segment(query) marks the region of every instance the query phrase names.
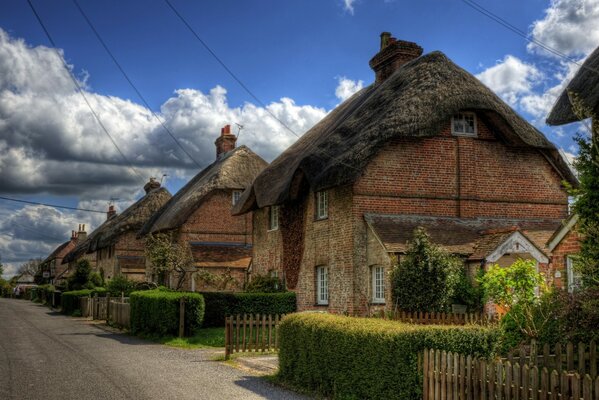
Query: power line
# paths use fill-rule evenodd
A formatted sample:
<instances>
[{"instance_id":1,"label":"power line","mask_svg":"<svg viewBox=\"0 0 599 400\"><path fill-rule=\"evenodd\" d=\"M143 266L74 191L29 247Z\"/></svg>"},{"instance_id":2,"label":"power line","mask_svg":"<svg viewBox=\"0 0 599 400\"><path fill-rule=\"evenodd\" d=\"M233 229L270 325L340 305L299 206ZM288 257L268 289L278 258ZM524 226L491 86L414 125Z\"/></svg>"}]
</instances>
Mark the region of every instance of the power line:
<instances>
[{"instance_id":1,"label":"power line","mask_svg":"<svg viewBox=\"0 0 599 400\"><path fill-rule=\"evenodd\" d=\"M125 71L103 39L95 27L90 19L84 11L77 0L72 0L82 16L86 21L89 26L94 33L96 37L102 45L120 71L141 100L155 118L174 141L177 145L198 168L201 168L201 166L184 147L165 124L152 109L149 104Z\"/></svg>"},{"instance_id":2,"label":"power line","mask_svg":"<svg viewBox=\"0 0 599 400\"><path fill-rule=\"evenodd\" d=\"M71 210L76 211L99 213L105 214L105 211L103 211L88 209L73 207L57 205L31 201L0 196L0 199L3 200L15 202L28 204L45 206L54 208Z\"/></svg>"},{"instance_id":3,"label":"power line","mask_svg":"<svg viewBox=\"0 0 599 400\"><path fill-rule=\"evenodd\" d=\"M63 66L74 84L77 90L83 98L91 112L100 126L129 167L135 174L139 176L144 183L146 182L145 178L139 173L121 150L102 122L97 114L92 107L79 83L66 63L64 59L58 51L56 44L35 8L31 0L27 0L28 3L37 20L51 44L56 54L62 62Z\"/></svg>"},{"instance_id":4,"label":"power line","mask_svg":"<svg viewBox=\"0 0 599 400\"><path fill-rule=\"evenodd\" d=\"M266 104L259 99L235 74L218 56L198 34L172 4L169 0L164 0L165 2L188 29L192 34L213 57L238 84L274 119L288 131L298 138L302 137L297 133L283 121L267 108ZM307 143L307 145L323 155L337 161L341 164L356 171L362 171L352 165L342 162L336 157L329 154L312 143Z\"/></svg>"},{"instance_id":5,"label":"power line","mask_svg":"<svg viewBox=\"0 0 599 400\"><path fill-rule=\"evenodd\" d=\"M462 0L465 4L511 31L522 37L527 41L534 44L555 55L563 59L580 67L593 72L599 74L599 70L584 65L576 60L536 39L529 37L529 35L506 20L483 7L479 4L472 0Z\"/></svg>"}]
</instances>

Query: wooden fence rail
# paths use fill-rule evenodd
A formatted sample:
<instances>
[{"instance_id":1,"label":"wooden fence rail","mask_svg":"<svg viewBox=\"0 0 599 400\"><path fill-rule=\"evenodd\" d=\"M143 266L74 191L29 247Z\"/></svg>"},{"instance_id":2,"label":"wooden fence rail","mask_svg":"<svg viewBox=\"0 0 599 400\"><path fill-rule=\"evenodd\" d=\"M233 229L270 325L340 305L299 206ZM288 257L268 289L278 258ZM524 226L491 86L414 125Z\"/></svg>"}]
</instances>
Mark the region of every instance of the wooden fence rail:
<instances>
[{"instance_id":1,"label":"wooden fence rail","mask_svg":"<svg viewBox=\"0 0 599 400\"><path fill-rule=\"evenodd\" d=\"M497 317L483 313L454 313L416 312L394 311L388 314L383 313L381 318L394 320L402 322L418 324L458 325L473 324L488 324L497 322Z\"/></svg>"},{"instance_id":2,"label":"wooden fence rail","mask_svg":"<svg viewBox=\"0 0 599 400\"><path fill-rule=\"evenodd\" d=\"M594 379L588 374L581 374L574 372L551 370L545 367L540 369L536 366L522 365L501 360L489 361L438 350L425 350L423 357L423 400L577 400L599 400L599 377Z\"/></svg>"},{"instance_id":3,"label":"wooden fence rail","mask_svg":"<svg viewBox=\"0 0 599 400\"><path fill-rule=\"evenodd\" d=\"M574 370L582 375L589 374L593 380L598 377L599 363L599 359L597 356L597 347L595 341L591 341L590 344L581 343L575 344L568 342L565 346L558 344L551 346L547 344L539 347L534 339L528 346L523 345L508 354L504 361L509 361L513 364L517 363L522 366L526 364L530 367L536 366L542 368L555 369L559 374L564 370L570 371Z\"/></svg>"},{"instance_id":4,"label":"wooden fence rail","mask_svg":"<svg viewBox=\"0 0 599 400\"><path fill-rule=\"evenodd\" d=\"M229 359L230 355L235 352L258 352L277 351L279 347L278 334L280 321L283 315L261 315L259 314L251 315L244 314L243 316L239 315L226 317L225 324L225 359Z\"/></svg>"}]
</instances>

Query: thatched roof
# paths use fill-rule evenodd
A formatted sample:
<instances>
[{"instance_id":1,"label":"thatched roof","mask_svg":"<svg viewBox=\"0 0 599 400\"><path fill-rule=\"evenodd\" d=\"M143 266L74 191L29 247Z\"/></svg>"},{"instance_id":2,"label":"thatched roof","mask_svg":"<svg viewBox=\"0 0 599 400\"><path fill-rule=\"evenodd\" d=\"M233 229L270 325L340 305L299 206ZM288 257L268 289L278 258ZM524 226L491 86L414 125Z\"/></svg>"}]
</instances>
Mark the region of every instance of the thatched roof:
<instances>
[{"instance_id":1,"label":"thatched roof","mask_svg":"<svg viewBox=\"0 0 599 400\"><path fill-rule=\"evenodd\" d=\"M402 65L395 73L380 84L374 84L363 89L335 109L271 163L256 179L251 190L247 191L234 211L240 213L271 205L283 203L294 196L293 192L297 182L294 178L303 176L313 190L317 191L354 182L381 147L394 138L409 137L417 138L435 136L452 115L461 110L475 110L486 123L500 133L504 142L509 146L532 147L540 150L548 157L565 179L576 184L576 179L554 145L540 132L521 117L488 88L472 75L455 64L440 52L433 52Z\"/></svg>"},{"instance_id":2,"label":"thatched roof","mask_svg":"<svg viewBox=\"0 0 599 400\"><path fill-rule=\"evenodd\" d=\"M76 242L72 239L66 242L65 242L56 248L41 264L42 265L46 264L57 258L63 258L76 247Z\"/></svg>"},{"instance_id":3,"label":"thatched roof","mask_svg":"<svg viewBox=\"0 0 599 400\"><path fill-rule=\"evenodd\" d=\"M474 218L470 219L413 215L394 215L366 214L365 219L368 225L376 235L388 252L399 253L405 253L409 242L413 237L414 230L419 227L424 228L433 242L454 254L465 256L472 260L478 260L483 259L491 253L512 234L517 230L521 233L542 252L548 253L545 243L560 224L560 220L551 220L533 219L525 220L490 218Z\"/></svg>"},{"instance_id":4,"label":"thatched roof","mask_svg":"<svg viewBox=\"0 0 599 400\"><path fill-rule=\"evenodd\" d=\"M547 124L552 125L561 125L581 120L589 117L592 115L582 115L581 118L573 111L569 96L569 92L577 96L584 106L590 110L596 115L599 115L599 46L585 61L556 102L546 120Z\"/></svg>"},{"instance_id":5,"label":"thatched roof","mask_svg":"<svg viewBox=\"0 0 599 400\"><path fill-rule=\"evenodd\" d=\"M257 175L269 164L246 146L241 146L224 154L213 163L200 172L180 190L159 210L147 222L139 232L139 236L151 233L179 228L189 217L192 213L198 209L206 197L215 190L229 190L234 189L243 190L250 186Z\"/></svg>"},{"instance_id":6,"label":"thatched roof","mask_svg":"<svg viewBox=\"0 0 599 400\"><path fill-rule=\"evenodd\" d=\"M140 199L121 213L114 216L107 220L90 234L83 242L79 244L63 259L63 264L76 260L85 253L91 253L97 250L111 245L117 240L118 236L131 231L136 232L142 227L144 223L172 197L166 188L158 188L149 191L145 196Z\"/></svg>"}]
</instances>

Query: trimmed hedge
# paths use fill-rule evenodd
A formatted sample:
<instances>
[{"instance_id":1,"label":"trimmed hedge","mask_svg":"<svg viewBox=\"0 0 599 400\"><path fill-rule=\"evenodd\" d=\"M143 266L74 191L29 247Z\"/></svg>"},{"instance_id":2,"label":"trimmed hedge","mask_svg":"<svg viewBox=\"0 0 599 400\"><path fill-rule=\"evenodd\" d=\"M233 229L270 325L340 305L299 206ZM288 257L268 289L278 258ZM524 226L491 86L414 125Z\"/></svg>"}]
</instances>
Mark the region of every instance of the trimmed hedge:
<instances>
[{"instance_id":1,"label":"trimmed hedge","mask_svg":"<svg viewBox=\"0 0 599 400\"><path fill-rule=\"evenodd\" d=\"M494 354L499 334L498 329L475 326L456 326L412 325L383 320L347 317L316 313L301 313L285 316L280 327L279 376L283 381L328 397L348 399L421 399L421 378L418 368L418 356L426 347L486 357Z\"/></svg>"},{"instance_id":2,"label":"trimmed hedge","mask_svg":"<svg viewBox=\"0 0 599 400\"><path fill-rule=\"evenodd\" d=\"M241 314L289 314L296 311L296 294L293 292L271 293L233 293L203 292L206 307L206 311L204 321L204 326L215 327L224 326L226 316Z\"/></svg>"},{"instance_id":3,"label":"trimmed hedge","mask_svg":"<svg viewBox=\"0 0 599 400\"><path fill-rule=\"evenodd\" d=\"M61 312L67 315L71 315L80 309L80 298L89 296L93 297L96 293L100 297L106 297L106 288L96 288L94 289L86 289L73 291L63 292L61 296L61 304L62 308Z\"/></svg>"},{"instance_id":4,"label":"trimmed hedge","mask_svg":"<svg viewBox=\"0 0 599 400\"><path fill-rule=\"evenodd\" d=\"M179 303L181 298L185 298L185 334L192 335L201 327L204 316L204 299L202 295L197 293L159 290L138 291L130 293L131 315L131 332L135 334L141 333L146 334L163 336L168 335L177 335L179 327Z\"/></svg>"}]
</instances>

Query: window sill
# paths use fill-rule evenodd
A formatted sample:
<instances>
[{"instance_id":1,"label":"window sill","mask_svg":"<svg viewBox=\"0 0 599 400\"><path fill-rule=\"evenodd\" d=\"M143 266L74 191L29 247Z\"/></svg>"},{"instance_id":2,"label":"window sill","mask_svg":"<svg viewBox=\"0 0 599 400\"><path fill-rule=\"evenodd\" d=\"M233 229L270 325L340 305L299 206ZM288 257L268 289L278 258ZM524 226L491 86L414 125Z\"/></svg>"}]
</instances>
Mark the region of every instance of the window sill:
<instances>
[{"instance_id":1,"label":"window sill","mask_svg":"<svg viewBox=\"0 0 599 400\"><path fill-rule=\"evenodd\" d=\"M316 303L315 305L314 303L314 307L327 307L329 306L328 302L327 304L320 304Z\"/></svg>"},{"instance_id":2,"label":"window sill","mask_svg":"<svg viewBox=\"0 0 599 400\"><path fill-rule=\"evenodd\" d=\"M275 232L279 230L278 226L277 228L272 229L268 229L267 232Z\"/></svg>"},{"instance_id":3,"label":"window sill","mask_svg":"<svg viewBox=\"0 0 599 400\"><path fill-rule=\"evenodd\" d=\"M477 138L478 136L478 134L476 133L465 133L451 132L452 136L459 137L464 137Z\"/></svg>"},{"instance_id":4,"label":"window sill","mask_svg":"<svg viewBox=\"0 0 599 400\"><path fill-rule=\"evenodd\" d=\"M384 301L371 301L369 304L369 305L373 306L377 306L384 305L387 303Z\"/></svg>"},{"instance_id":5,"label":"window sill","mask_svg":"<svg viewBox=\"0 0 599 400\"><path fill-rule=\"evenodd\" d=\"M328 215L327 217L315 218L314 221L315 222L328 220Z\"/></svg>"}]
</instances>

